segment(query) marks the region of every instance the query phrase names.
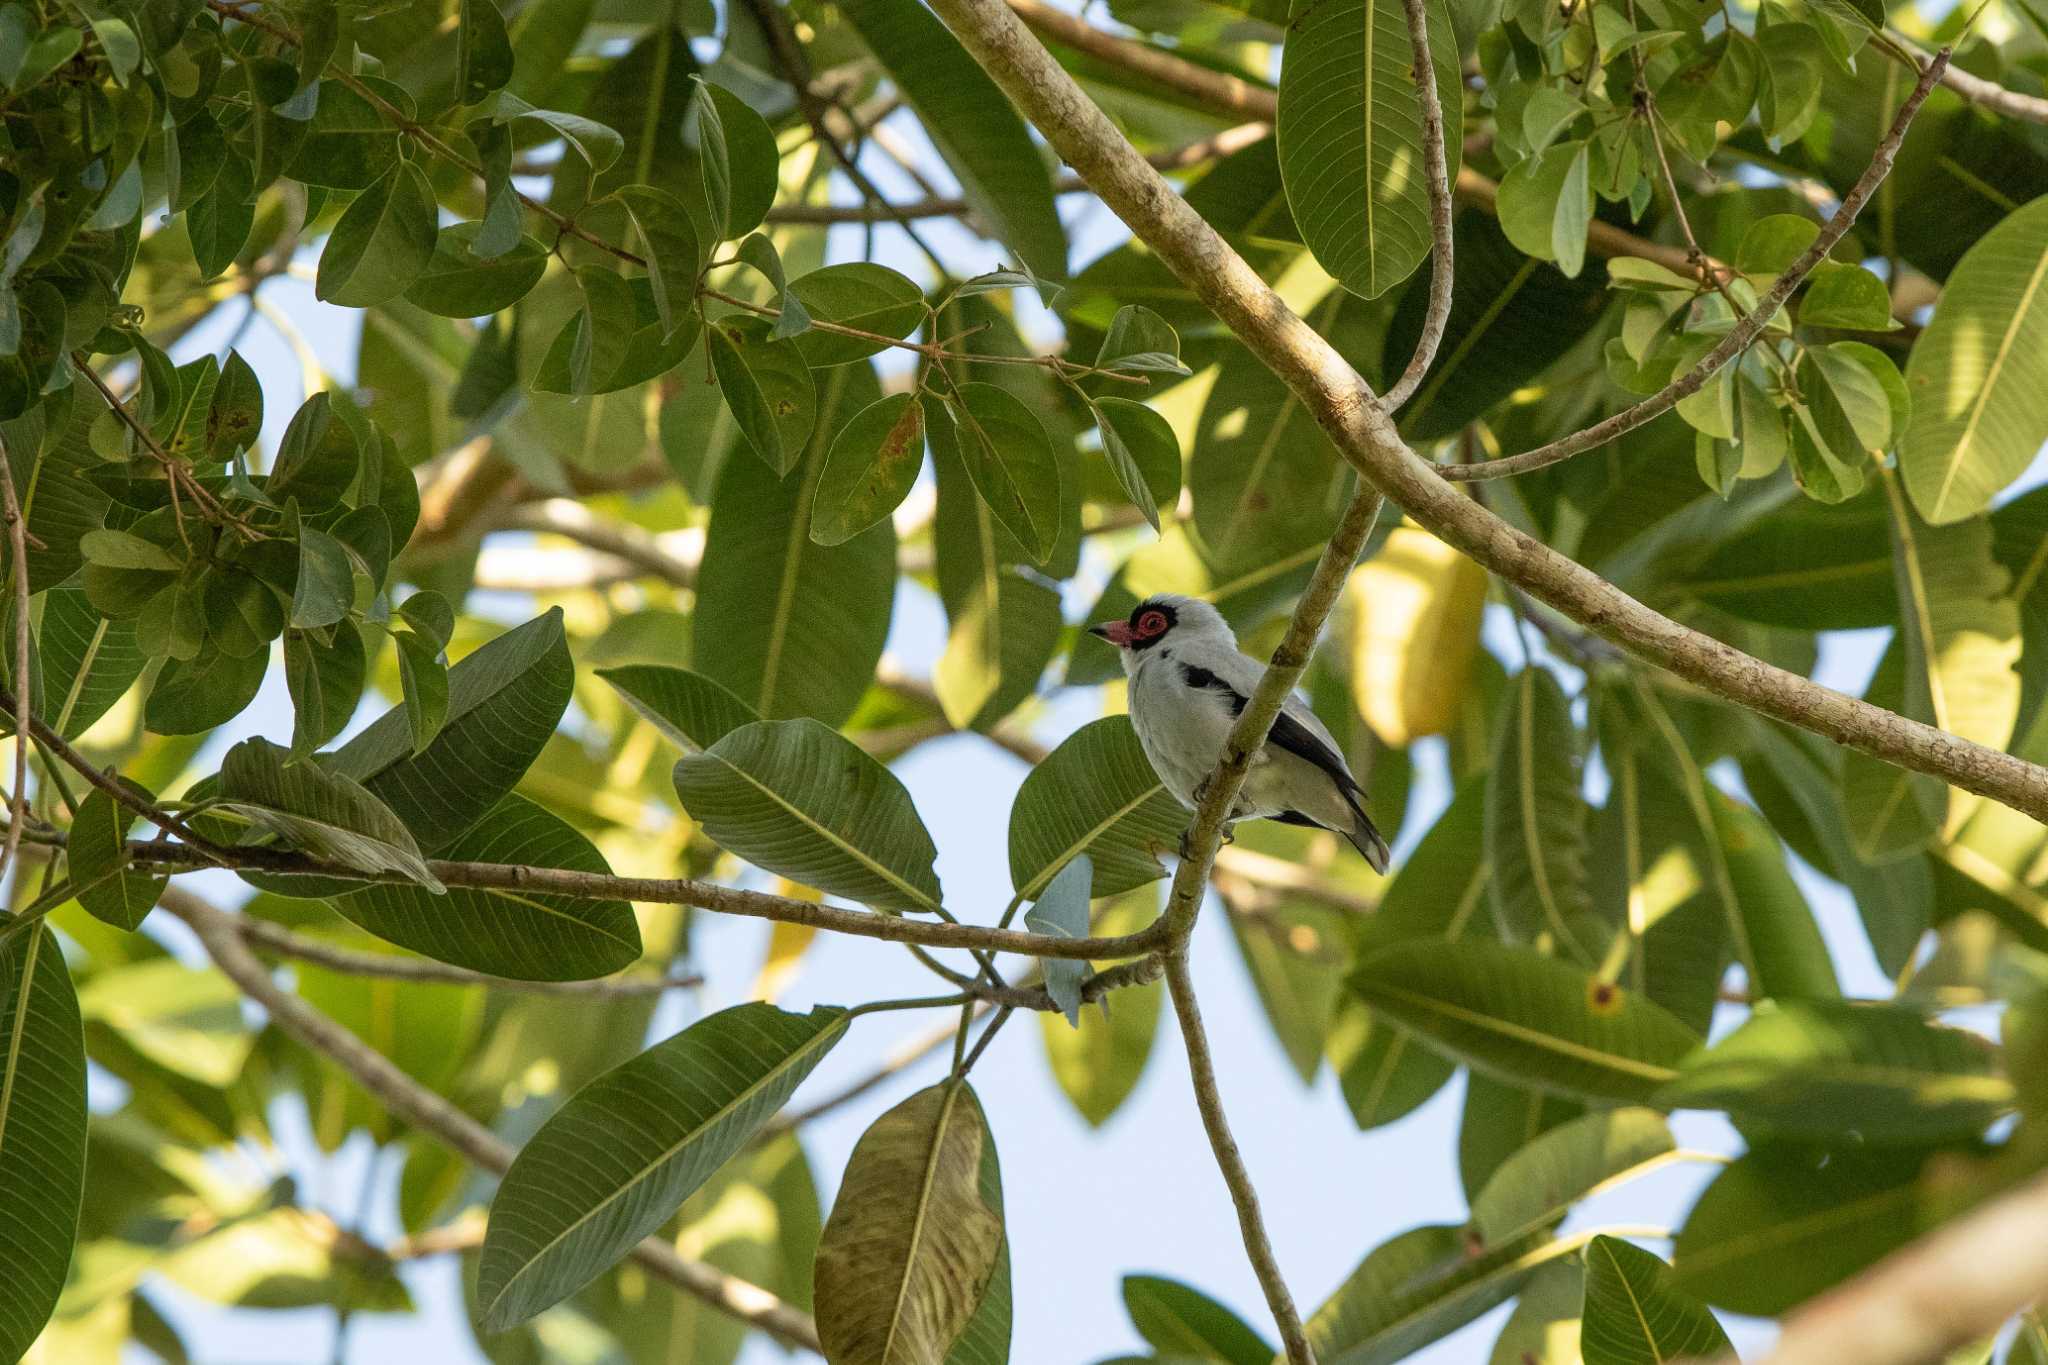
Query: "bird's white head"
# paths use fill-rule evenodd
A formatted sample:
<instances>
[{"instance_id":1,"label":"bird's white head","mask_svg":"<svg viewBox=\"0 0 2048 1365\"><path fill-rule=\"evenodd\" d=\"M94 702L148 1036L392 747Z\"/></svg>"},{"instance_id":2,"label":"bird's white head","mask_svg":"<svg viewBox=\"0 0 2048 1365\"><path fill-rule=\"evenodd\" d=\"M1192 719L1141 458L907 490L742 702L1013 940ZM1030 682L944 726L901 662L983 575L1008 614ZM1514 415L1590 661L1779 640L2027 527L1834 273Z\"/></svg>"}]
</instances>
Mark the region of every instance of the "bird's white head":
<instances>
[{"instance_id":1,"label":"bird's white head","mask_svg":"<svg viewBox=\"0 0 2048 1365\"><path fill-rule=\"evenodd\" d=\"M1181 595L1156 595L1138 603L1126 620L1101 623L1090 627L1090 632L1123 650L1127 668L1149 651L1165 643L1181 644L1197 642L1212 643L1235 649L1235 634L1215 607L1205 601Z\"/></svg>"}]
</instances>

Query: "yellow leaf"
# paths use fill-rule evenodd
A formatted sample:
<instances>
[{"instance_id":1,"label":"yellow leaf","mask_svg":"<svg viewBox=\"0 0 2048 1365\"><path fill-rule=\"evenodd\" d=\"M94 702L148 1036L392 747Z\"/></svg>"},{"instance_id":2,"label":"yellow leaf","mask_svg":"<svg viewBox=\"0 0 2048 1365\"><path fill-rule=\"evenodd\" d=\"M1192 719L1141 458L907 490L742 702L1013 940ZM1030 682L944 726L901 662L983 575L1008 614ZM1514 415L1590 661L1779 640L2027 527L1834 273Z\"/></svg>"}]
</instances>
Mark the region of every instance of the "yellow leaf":
<instances>
[{"instance_id":1,"label":"yellow leaf","mask_svg":"<svg viewBox=\"0 0 2048 1365\"><path fill-rule=\"evenodd\" d=\"M1356 621L1352 650L1352 683L1359 712L1382 742L1399 749L1417 737L1445 732L1456 719L1477 647L1486 590L1485 570L1421 529L1401 525L1391 533L1379 553L1353 573L1347 589Z\"/></svg>"}]
</instances>

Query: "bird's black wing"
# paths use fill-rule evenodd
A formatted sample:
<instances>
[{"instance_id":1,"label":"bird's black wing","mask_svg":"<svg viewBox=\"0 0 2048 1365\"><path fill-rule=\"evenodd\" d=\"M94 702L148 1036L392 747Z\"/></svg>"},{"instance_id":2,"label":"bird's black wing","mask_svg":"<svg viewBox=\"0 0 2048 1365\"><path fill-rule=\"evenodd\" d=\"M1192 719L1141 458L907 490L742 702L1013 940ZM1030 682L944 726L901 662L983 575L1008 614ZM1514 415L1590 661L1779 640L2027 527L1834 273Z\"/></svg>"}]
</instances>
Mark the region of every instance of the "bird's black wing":
<instances>
[{"instance_id":1,"label":"bird's black wing","mask_svg":"<svg viewBox=\"0 0 2048 1365\"><path fill-rule=\"evenodd\" d=\"M1299 720L1283 709L1277 717L1268 738L1268 742L1307 761L1326 773L1346 795L1363 792L1343 761L1330 745ZM1212 671L1182 662L1180 671L1187 686L1215 691L1228 699L1233 715L1240 715L1248 701L1247 697Z\"/></svg>"}]
</instances>

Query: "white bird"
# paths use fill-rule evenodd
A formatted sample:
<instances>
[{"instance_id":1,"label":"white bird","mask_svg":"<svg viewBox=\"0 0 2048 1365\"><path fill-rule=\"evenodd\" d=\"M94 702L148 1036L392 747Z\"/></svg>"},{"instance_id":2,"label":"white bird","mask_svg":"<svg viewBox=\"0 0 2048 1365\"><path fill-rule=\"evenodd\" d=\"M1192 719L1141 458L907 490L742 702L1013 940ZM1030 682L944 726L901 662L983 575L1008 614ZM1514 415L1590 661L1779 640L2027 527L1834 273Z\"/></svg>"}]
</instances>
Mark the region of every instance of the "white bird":
<instances>
[{"instance_id":1,"label":"white bird","mask_svg":"<svg viewBox=\"0 0 2048 1365\"><path fill-rule=\"evenodd\" d=\"M1233 631L1212 605L1186 596L1160 595L1141 602L1126 619L1090 626L1090 632L1118 647L1129 683L1129 713L1143 749L1165 787L1192 811L1234 725L1263 674L1263 664L1239 651ZM1377 872L1387 871L1390 849L1364 809L1365 795L1330 734L1301 697L1290 694L1250 770L1231 819L1262 818L1330 830L1346 837Z\"/></svg>"}]
</instances>

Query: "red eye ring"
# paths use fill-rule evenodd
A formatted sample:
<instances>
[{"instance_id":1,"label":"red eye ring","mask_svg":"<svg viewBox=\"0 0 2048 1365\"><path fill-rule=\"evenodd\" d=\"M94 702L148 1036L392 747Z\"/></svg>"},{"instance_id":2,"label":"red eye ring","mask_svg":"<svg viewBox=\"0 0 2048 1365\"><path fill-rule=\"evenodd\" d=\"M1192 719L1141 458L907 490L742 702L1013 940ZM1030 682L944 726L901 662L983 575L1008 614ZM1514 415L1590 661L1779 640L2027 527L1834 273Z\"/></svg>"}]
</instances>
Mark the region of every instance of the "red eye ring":
<instances>
[{"instance_id":1,"label":"red eye ring","mask_svg":"<svg viewBox=\"0 0 2048 1365\"><path fill-rule=\"evenodd\" d=\"M1153 610L1140 615L1137 625L1137 633L1140 637L1147 638L1164 633L1169 626L1163 611Z\"/></svg>"}]
</instances>

